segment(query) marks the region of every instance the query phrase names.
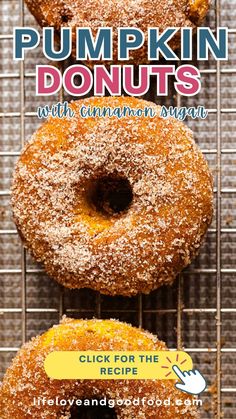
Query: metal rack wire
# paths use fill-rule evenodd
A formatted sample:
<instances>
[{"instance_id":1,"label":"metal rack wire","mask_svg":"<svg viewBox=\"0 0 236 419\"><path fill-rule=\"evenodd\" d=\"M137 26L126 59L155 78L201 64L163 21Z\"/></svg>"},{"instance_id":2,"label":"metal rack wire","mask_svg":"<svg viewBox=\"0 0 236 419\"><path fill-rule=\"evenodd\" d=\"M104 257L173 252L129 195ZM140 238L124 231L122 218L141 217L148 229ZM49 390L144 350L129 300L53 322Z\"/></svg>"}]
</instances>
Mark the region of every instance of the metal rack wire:
<instances>
[{"instance_id":1,"label":"metal rack wire","mask_svg":"<svg viewBox=\"0 0 236 419\"><path fill-rule=\"evenodd\" d=\"M222 275L236 275L236 266L225 268L222 264L222 234L236 235L236 228L225 228L222 224L222 202L224 195L235 196L236 188L231 186L223 187L222 182L222 157L236 154L236 142L232 148L223 148L222 143L222 116L236 113L236 107L222 107L222 75L236 75L236 66L228 68L217 62L215 68L204 68L200 70L202 75L207 77L213 74L216 78L216 107L209 108L209 113L216 117L216 147L208 147L202 150L206 156L213 155L216 159L216 178L215 187L216 209L216 223L209 231L209 236L213 235L216 239L216 247L215 262L209 267L192 266L183 272L178 279L176 289L176 304L174 308L167 304L163 307L155 307L155 295L150 298L150 305L146 304L146 297L140 295L119 309L109 307L108 300L97 293L94 298L95 304L85 308L79 306L73 307L66 303L65 289L59 287L57 307L48 308L40 307L29 307L27 301L27 275L43 274L43 270L37 266L28 268L25 250L21 246L21 266L16 268L0 268L0 277L6 275L9 281L15 275L20 275L21 306L15 308L2 306L0 297L0 317L9 314L19 314L21 318L21 342L24 343L27 339L27 319L30 314L54 314L60 319L63 314L72 315L104 317L110 315L120 318L123 314L130 316L132 323L137 324L141 327L147 325L144 321L144 316L154 316L158 318L164 315L169 316L173 315L176 319L176 341L172 348L184 348L192 354L214 354L216 363L215 380L214 405L212 411L203 413L207 418L212 417L220 419L224 413L226 419L236 418L233 406L231 410L225 408L222 398L224 394L236 394L236 384L223 386L221 376L223 364L222 356L229 353L236 364L236 348L235 344L228 347L223 347L222 336L222 329L223 315L236 313L236 301L232 301L229 307L222 304ZM212 307L184 307L184 291L186 287L185 277L190 275L205 275L215 278L216 305ZM183 335L184 329L184 316L205 314L215 316L216 343L213 339L208 346L185 347ZM7 109L0 113L0 119L19 118L20 140L22 146L25 140L25 118L37 116L35 111L25 111L25 85L26 81L35 77L33 72L26 71L24 62L20 62L19 72L3 71L0 75L0 80L13 79L20 79L20 111L8 111ZM217 27L221 25L222 0L215 0L215 21ZM18 350L18 346L9 346L0 344L0 356L5 353L13 353ZM25 18L24 0L19 0L20 20L19 25L23 27ZM17 236L16 230L6 228L0 229L0 239L6 236ZM6 157L13 158L19 155L19 151L12 150L0 151L0 157ZM0 40L12 40L12 34L0 34ZM9 196L9 190L0 190L1 200ZM236 35L236 29L230 29L230 36ZM180 105L180 98L177 96L177 105ZM60 101L64 93L60 92ZM207 395L212 397L212 393Z\"/></svg>"}]
</instances>

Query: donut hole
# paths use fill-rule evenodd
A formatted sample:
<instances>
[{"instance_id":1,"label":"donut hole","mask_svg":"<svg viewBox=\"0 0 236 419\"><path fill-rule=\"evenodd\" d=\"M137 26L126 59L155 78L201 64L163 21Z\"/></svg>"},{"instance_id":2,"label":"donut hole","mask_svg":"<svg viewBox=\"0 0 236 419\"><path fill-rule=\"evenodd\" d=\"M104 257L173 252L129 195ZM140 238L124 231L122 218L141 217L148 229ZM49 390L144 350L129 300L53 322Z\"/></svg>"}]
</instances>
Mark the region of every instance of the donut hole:
<instances>
[{"instance_id":1,"label":"donut hole","mask_svg":"<svg viewBox=\"0 0 236 419\"><path fill-rule=\"evenodd\" d=\"M69 10L68 10L63 10L62 12L61 10L60 18L62 23L68 23L71 19L72 21L73 15Z\"/></svg>"},{"instance_id":2,"label":"donut hole","mask_svg":"<svg viewBox=\"0 0 236 419\"><path fill-rule=\"evenodd\" d=\"M124 177L116 176L111 175L96 179L91 184L88 198L93 207L95 207L97 211L106 215L116 215L128 210L131 204L133 199L133 195L132 188L128 179Z\"/></svg>"},{"instance_id":3,"label":"donut hole","mask_svg":"<svg viewBox=\"0 0 236 419\"><path fill-rule=\"evenodd\" d=\"M61 18L62 23L68 23L69 19L69 16L65 15L62 15Z\"/></svg>"},{"instance_id":4,"label":"donut hole","mask_svg":"<svg viewBox=\"0 0 236 419\"><path fill-rule=\"evenodd\" d=\"M91 407L79 406L80 407L75 407L71 408L70 413L70 419L117 419L117 416L114 409L109 407L95 406Z\"/></svg>"}]
</instances>

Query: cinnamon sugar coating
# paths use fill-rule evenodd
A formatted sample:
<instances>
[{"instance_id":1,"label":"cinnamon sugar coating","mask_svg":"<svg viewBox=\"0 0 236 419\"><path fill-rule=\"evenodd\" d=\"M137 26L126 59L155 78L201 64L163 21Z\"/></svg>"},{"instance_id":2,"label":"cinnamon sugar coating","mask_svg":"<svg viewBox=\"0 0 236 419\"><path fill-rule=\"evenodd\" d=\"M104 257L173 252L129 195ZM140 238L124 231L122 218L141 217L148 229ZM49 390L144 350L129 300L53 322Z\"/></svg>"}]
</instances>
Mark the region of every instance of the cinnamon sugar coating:
<instances>
[{"instance_id":1,"label":"cinnamon sugar coating","mask_svg":"<svg viewBox=\"0 0 236 419\"><path fill-rule=\"evenodd\" d=\"M34 398L43 397L54 400L57 396L59 400L76 399L97 399L105 397L109 400L127 399L131 400L141 398L165 400L170 398L171 406L154 407L145 405L116 406L115 408L118 419L155 419L159 418L172 419L197 419L198 415L195 406L184 406L184 400L194 401L192 397L186 395L175 388L175 381L167 380L80 380L59 380L49 379L44 370L44 361L47 355L53 351L89 350L106 351L166 350L165 344L149 333L114 320L74 320L64 318L61 324L55 326L42 335L35 338L21 348L5 375L0 390L1 419L8 419L12 417L16 419L71 419L69 408L58 405L34 405ZM176 400L182 401L182 406L176 406Z\"/></svg>"},{"instance_id":2,"label":"cinnamon sugar coating","mask_svg":"<svg viewBox=\"0 0 236 419\"><path fill-rule=\"evenodd\" d=\"M126 1L116 0L31 0L25 0L29 9L41 26L49 26L54 27L58 36L61 27L67 27L72 28L73 55L75 56L76 32L76 27L85 27L90 28L95 36L99 27L109 27L113 29L114 40L113 47L113 61L107 64L118 63L118 51L117 27L131 27L138 28L143 31L146 38L148 27L159 27L161 33L168 27L180 28L185 27L195 28L203 22L209 8L210 0L130 0ZM147 63L147 42L143 47L131 53L130 61L136 64ZM180 34L177 34L169 43L170 47L174 49L178 48L180 44ZM86 63L91 66L97 62L95 61Z\"/></svg>"},{"instance_id":3,"label":"cinnamon sugar coating","mask_svg":"<svg viewBox=\"0 0 236 419\"><path fill-rule=\"evenodd\" d=\"M164 284L171 284L178 273L189 264L198 251L212 218L213 206L212 178L207 163L193 139L192 132L182 123L172 118L164 119L160 117L160 106L134 98L122 97L105 97L73 102L70 106L76 112L73 118L52 118L43 124L24 148L16 166L12 187L12 204L15 222L26 246L37 260L43 263L48 274L68 288L81 288L86 287L111 295L134 295L140 292L148 293ZM132 193L131 203L122 212L112 212L103 195L103 201L99 202L100 196L96 197L97 182L104 181L103 188L108 188L107 178L115 182L128 182ZM134 109L150 107L157 113L155 117L127 117L81 118L80 111L82 104L86 106L109 106L113 108L128 106Z\"/></svg>"}]
</instances>

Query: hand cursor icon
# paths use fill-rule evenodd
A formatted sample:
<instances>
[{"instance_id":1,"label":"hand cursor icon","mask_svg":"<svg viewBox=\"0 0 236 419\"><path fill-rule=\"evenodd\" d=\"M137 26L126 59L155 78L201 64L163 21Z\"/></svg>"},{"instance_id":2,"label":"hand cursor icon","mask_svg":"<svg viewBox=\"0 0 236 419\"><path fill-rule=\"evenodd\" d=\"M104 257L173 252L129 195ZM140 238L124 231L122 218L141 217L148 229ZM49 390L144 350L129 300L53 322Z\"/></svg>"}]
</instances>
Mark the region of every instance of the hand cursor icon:
<instances>
[{"instance_id":1,"label":"hand cursor icon","mask_svg":"<svg viewBox=\"0 0 236 419\"><path fill-rule=\"evenodd\" d=\"M178 389L186 393L194 395L197 395L201 393L205 390L206 386L206 382L204 378L198 370L191 370L187 372L187 371L182 372L176 364L172 368L173 370L177 376L182 382L183 383L178 383L174 386Z\"/></svg>"}]
</instances>

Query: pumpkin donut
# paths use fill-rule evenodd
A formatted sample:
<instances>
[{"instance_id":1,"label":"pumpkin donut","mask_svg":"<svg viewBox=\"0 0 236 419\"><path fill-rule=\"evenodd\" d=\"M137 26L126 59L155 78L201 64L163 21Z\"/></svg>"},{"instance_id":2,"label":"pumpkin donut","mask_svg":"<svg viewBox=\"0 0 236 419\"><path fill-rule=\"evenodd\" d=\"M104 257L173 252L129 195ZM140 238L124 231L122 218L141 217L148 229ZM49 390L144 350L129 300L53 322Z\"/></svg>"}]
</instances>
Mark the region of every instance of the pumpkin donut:
<instances>
[{"instance_id":1,"label":"pumpkin donut","mask_svg":"<svg viewBox=\"0 0 236 419\"><path fill-rule=\"evenodd\" d=\"M8 419L12 417L16 419L70 419L72 410L67 405L63 407L59 403L52 405L34 403L34 398L37 400L43 397L47 400L96 399L107 398L107 400L130 400L146 398L146 403L137 405L132 404L125 406L115 405L116 416L120 419L146 418L155 419L159 418L172 419L197 419L198 415L191 396L185 394L175 388L175 381L170 380L57 380L48 378L44 369L44 361L48 354L54 351L85 351L89 350L98 351L145 351L166 350L166 345L154 336L147 332L113 320L74 320L64 318L61 324L55 326L42 335L35 338L21 348L5 375L0 391L1 419ZM170 406L149 406L147 402L149 399L162 401L170 399ZM80 416L74 412L76 418ZM184 402L188 399L188 403Z\"/></svg>"},{"instance_id":2,"label":"pumpkin donut","mask_svg":"<svg viewBox=\"0 0 236 419\"><path fill-rule=\"evenodd\" d=\"M161 107L135 98L123 97L102 97L73 102L70 106L74 113L72 118L51 118L41 126L24 148L16 166L12 188L12 204L15 221L23 241L37 260L43 263L49 275L65 286L71 288L88 287L106 294L134 295L140 292L148 293L164 284L171 284L178 273L189 264L197 253L211 220L213 208L212 178L207 164L202 154L194 142L192 132L182 123L173 118L163 119L160 115ZM82 109L101 110L108 107L114 111L128 109L140 114L152 110L153 116L132 116L128 113L122 117L81 117Z\"/></svg>"},{"instance_id":3,"label":"pumpkin donut","mask_svg":"<svg viewBox=\"0 0 236 419\"><path fill-rule=\"evenodd\" d=\"M185 27L195 28L203 22L209 8L210 0L155 0L151 1L147 0L106 0L101 2L100 0L26 0L27 6L38 22L40 26L46 26L54 27L57 35L60 36L60 28L65 27L72 28L72 46L73 54L75 57L76 35L76 27L83 27L90 28L95 36L98 29L102 27L109 27L113 29L113 61L107 64L118 63L118 46L117 27L130 27L139 28L147 37L147 31L149 27L159 27L161 33L168 27L180 28ZM143 47L130 53L130 62L136 64L147 63L148 59L147 46L146 41ZM172 49L177 49L180 45L180 34L178 34L170 40L169 44ZM92 66L96 61L86 63Z\"/></svg>"}]
</instances>

